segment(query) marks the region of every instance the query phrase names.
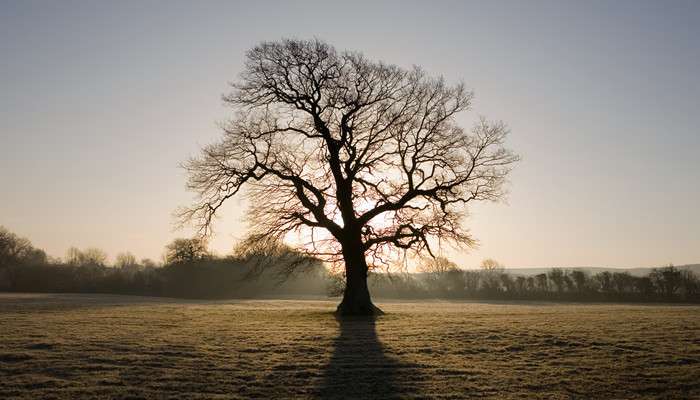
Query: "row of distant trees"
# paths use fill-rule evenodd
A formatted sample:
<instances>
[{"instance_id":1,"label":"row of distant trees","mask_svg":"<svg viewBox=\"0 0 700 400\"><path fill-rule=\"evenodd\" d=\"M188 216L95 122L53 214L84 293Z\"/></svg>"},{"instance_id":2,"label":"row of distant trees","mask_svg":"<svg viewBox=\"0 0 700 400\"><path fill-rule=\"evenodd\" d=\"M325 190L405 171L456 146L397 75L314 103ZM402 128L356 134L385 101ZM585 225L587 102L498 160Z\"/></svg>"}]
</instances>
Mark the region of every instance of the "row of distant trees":
<instances>
[{"instance_id":1,"label":"row of distant trees","mask_svg":"<svg viewBox=\"0 0 700 400\"><path fill-rule=\"evenodd\" d=\"M146 259L139 260L129 252L117 255L112 265L108 265L106 252L95 248L80 249L70 248L62 260L48 257L44 251L33 246L30 241L0 227L0 290L28 292L87 292L194 298L238 298L262 296L309 295L339 295L343 288L343 277L329 273L319 261L301 254L283 245L270 245L265 248L250 247L245 241L235 248L231 255L219 258L208 251L206 242L198 239L176 239L166 246L162 264ZM369 283L372 292L379 297L402 298L429 298L519 300L610 301L671 301L700 302L700 280L692 271L671 266L655 269L645 276L634 276L626 272L605 271L591 274L575 269L570 270L555 268L537 275L523 276L508 273L496 260L484 260L478 270L463 270L447 259L440 257L422 262L416 274L371 274Z\"/></svg>"},{"instance_id":2,"label":"row of distant trees","mask_svg":"<svg viewBox=\"0 0 700 400\"><path fill-rule=\"evenodd\" d=\"M192 298L226 298L315 294L325 294L328 281L325 268L316 260L297 253L285 246L272 249L266 253L240 245L229 256L219 257L208 251L206 241L196 238L182 238L174 240L166 246L161 265L149 259L138 260L133 254L127 252L116 255L113 265L109 264L106 252L96 248L77 249L70 248L63 259L47 257L44 251L33 247L30 241L0 227L0 291L33 292L105 293ZM267 265L278 265L282 267L291 263L303 266L291 272L283 268L262 268Z\"/></svg>"},{"instance_id":3,"label":"row of distant trees","mask_svg":"<svg viewBox=\"0 0 700 400\"><path fill-rule=\"evenodd\" d=\"M421 279L383 279L380 285L388 289L419 293L432 297L486 299L531 300L606 301L682 301L695 302L700 301L700 279L690 270L677 268L672 265L654 269L645 276L635 276L627 272L602 271L594 274L590 274L578 269L553 268L547 272L529 276L517 275L506 272L503 266L491 259L483 260L480 270L462 270L449 260L440 257L422 265Z\"/></svg>"},{"instance_id":4,"label":"row of distant trees","mask_svg":"<svg viewBox=\"0 0 700 400\"><path fill-rule=\"evenodd\" d=\"M136 256L129 252L124 252L117 254L112 264L109 263L107 253L101 249L93 247L82 249L71 247L67 250L64 259L48 257L44 250L34 247L29 239L21 237L0 225L0 267L17 266L48 265L48 264L84 267L88 266L97 267L114 267L133 271L158 267L164 265L187 262L199 261L214 258L207 248L206 241L195 238L191 239L177 238L167 245L160 264L148 258L138 260Z\"/></svg>"}]
</instances>

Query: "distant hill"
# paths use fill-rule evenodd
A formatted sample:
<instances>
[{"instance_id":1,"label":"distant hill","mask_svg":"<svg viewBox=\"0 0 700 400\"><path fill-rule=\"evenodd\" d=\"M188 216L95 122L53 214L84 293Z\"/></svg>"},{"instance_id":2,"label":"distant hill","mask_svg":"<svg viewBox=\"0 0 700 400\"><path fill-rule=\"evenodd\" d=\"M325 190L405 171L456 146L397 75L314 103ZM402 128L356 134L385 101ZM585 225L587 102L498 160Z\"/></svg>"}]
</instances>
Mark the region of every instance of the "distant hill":
<instances>
[{"instance_id":1,"label":"distant hill","mask_svg":"<svg viewBox=\"0 0 700 400\"><path fill-rule=\"evenodd\" d=\"M649 274L653 268L649 267L627 268L601 267L556 267L567 270L580 270L592 274L605 271L616 272L627 272L634 276L644 276ZM505 271L513 275L529 276L549 272L553 267L527 267L521 268L515 267L505 268ZM685 265L677 265L674 267L681 269L687 269L693 271L695 274L700 275L700 264L687 264Z\"/></svg>"}]
</instances>

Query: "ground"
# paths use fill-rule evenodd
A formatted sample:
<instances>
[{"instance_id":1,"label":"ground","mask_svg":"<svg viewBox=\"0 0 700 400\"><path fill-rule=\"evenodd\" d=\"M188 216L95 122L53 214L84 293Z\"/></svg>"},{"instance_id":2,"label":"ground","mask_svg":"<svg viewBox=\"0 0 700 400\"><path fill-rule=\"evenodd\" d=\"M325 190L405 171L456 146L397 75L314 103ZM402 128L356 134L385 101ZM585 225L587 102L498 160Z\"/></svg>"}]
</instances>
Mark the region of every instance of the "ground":
<instances>
[{"instance_id":1,"label":"ground","mask_svg":"<svg viewBox=\"0 0 700 400\"><path fill-rule=\"evenodd\" d=\"M0 399L103 398L242 398L412 398L573 399L700 398L700 307L676 305L580 305L544 303L378 302L387 314L375 320L361 318L341 321L334 320L335 301L288 300L207 302L97 295L0 294Z\"/></svg>"}]
</instances>

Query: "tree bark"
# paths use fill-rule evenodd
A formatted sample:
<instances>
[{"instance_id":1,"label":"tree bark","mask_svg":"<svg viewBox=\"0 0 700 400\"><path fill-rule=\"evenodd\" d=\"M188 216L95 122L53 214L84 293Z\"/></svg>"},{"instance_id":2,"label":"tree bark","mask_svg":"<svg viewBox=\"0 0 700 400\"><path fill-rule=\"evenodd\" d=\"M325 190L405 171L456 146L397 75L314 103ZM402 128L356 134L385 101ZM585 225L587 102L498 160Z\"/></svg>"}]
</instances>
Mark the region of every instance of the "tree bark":
<instances>
[{"instance_id":1,"label":"tree bark","mask_svg":"<svg viewBox=\"0 0 700 400\"><path fill-rule=\"evenodd\" d=\"M381 310L372 303L367 283L368 268L361 245L356 246L352 245L343 245L343 253L345 264L346 284L342 301L337 308L336 315L341 316L371 316L383 314Z\"/></svg>"}]
</instances>

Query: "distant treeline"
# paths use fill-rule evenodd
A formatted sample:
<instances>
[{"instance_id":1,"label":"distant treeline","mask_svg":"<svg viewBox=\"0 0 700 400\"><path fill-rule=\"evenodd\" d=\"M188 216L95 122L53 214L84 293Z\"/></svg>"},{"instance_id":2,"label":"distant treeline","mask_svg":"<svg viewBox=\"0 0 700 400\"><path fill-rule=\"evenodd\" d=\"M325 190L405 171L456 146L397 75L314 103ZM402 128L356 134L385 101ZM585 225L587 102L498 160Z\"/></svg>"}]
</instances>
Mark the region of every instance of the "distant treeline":
<instances>
[{"instance_id":1,"label":"distant treeline","mask_svg":"<svg viewBox=\"0 0 700 400\"><path fill-rule=\"evenodd\" d=\"M176 239L166 247L162 265L147 259L139 261L129 253L118 254L113 265L108 265L106 253L96 248L83 249L70 248L64 259L50 259L42 250L34 248L29 240L18 237L0 226L0 291L25 292L100 293L211 299L242 298L275 296L325 295L329 282L328 273L320 262L296 253L284 247L264 255L248 251L225 257L217 257L207 252L206 243L197 239ZM294 264L294 271L281 268ZM266 264L275 266L268 269Z\"/></svg>"},{"instance_id":2,"label":"distant treeline","mask_svg":"<svg viewBox=\"0 0 700 400\"><path fill-rule=\"evenodd\" d=\"M570 270L554 268L545 273L529 276L514 275L501 269L479 270L454 270L395 276L386 275L376 276L372 283L374 293L388 297L407 298L415 297L428 298L502 300L541 300L603 302L608 301L631 302L700 302L700 280L692 271L671 266L653 269L647 276L634 276L627 272L614 272L606 271L590 274L576 269Z\"/></svg>"},{"instance_id":3,"label":"distant treeline","mask_svg":"<svg viewBox=\"0 0 700 400\"><path fill-rule=\"evenodd\" d=\"M343 287L343 277L329 273L322 263L283 246L263 254L243 247L227 257L217 257L208 253L205 242L195 239L177 239L167 246L162 266L150 260L137 261L129 252L118 255L113 265L108 265L105 253L97 249L69 249L64 260L48 258L42 250L34 248L27 239L20 238L0 226L0 291L37 292L103 293L209 299L243 298L281 296L312 296L339 295ZM554 268L543 274L521 276L505 272L502 266L487 259L479 270L461 270L446 259L438 259L421 266L421 272L396 274L374 273L370 275L371 292L375 297L413 299L430 298L499 300L614 301L637 302L700 302L700 280L692 271L671 266L654 269L646 276L634 276L626 272L601 272L590 274L583 271Z\"/></svg>"}]
</instances>

